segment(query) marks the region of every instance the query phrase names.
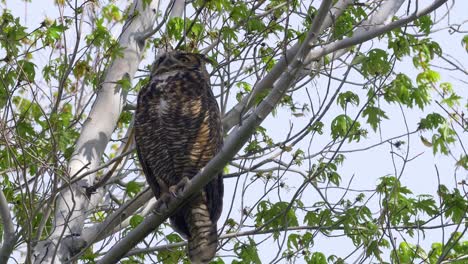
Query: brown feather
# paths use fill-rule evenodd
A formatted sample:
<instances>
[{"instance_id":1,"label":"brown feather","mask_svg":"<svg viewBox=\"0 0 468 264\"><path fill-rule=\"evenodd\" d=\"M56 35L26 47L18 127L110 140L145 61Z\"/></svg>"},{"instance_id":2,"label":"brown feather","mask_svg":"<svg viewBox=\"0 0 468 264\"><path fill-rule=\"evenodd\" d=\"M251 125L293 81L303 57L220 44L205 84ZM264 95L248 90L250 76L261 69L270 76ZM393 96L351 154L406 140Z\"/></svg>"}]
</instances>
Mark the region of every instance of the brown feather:
<instances>
[{"instance_id":1,"label":"brown feather","mask_svg":"<svg viewBox=\"0 0 468 264\"><path fill-rule=\"evenodd\" d=\"M201 55L181 52L175 52L167 53L156 59L149 84L142 89L139 93L135 118L135 139L137 147L138 156L149 185L158 199L166 192L170 186L176 185L185 177L191 179L218 153L222 145L222 128L219 108L211 90L209 79ZM216 223L222 211L223 183L221 173L204 187L203 191L196 195L185 205L170 218L174 229L188 239L189 258L194 262L205 263L212 259L216 253L217 241L217 230Z\"/></svg>"}]
</instances>

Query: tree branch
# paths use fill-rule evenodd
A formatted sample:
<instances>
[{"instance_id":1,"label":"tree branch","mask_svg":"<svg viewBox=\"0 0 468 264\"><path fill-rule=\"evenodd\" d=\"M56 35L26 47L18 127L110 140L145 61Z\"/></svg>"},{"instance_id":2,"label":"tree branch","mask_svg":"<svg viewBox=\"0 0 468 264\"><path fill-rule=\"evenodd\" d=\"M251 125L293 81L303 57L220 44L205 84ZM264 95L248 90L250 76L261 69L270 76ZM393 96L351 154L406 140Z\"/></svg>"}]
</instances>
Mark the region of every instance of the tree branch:
<instances>
[{"instance_id":1,"label":"tree branch","mask_svg":"<svg viewBox=\"0 0 468 264\"><path fill-rule=\"evenodd\" d=\"M370 26L361 31L356 32L352 37L346 38L342 40L336 41L317 49L313 50L307 57L305 63L310 63L317 60L322 57L333 52L350 47L357 44L362 43L366 41L381 35L387 32L402 26L416 19L428 14L438 8L442 5L448 1L446 0L439 0L434 2L429 6L421 10L403 18L397 20L393 22L386 25L375 25L371 27Z\"/></svg>"},{"instance_id":2,"label":"tree branch","mask_svg":"<svg viewBox=\"0 0 468 264\"><path fill-rule=\"evenodd\" d=\"M2 221L3 233L3 243L0 249L0 263L8 263L9 258L13 250L15 243L15 232L14 227L7 200L2 190L0 190L0 217Z\"/></svg>"},{"instance_id":3,"label":"tree branch","mask_svg":"<svg viewBox=\"0 0 468 264\"><path fill-rule=\"evenodd\" d=\"M88 245L91 245L97 241L104 239L115 228L124 220L135 213L138 209L154 197L153 193L150 189L146 189L131 200L122 205L105 219L104 221L87 228L85 228L82 234L83 239L87 242Z\"/></svg>"}]
</instances>

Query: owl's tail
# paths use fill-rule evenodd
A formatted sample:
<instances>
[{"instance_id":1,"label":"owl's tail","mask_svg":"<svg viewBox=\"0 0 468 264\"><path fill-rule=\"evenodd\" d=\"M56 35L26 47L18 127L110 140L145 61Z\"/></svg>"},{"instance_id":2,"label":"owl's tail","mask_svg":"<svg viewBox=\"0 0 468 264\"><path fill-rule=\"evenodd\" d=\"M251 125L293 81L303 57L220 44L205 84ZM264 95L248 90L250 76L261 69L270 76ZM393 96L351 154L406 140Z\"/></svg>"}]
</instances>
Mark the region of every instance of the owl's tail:
<instances>
[{"instance_id":1,"label":"owl's tail","mask_svg":"<svg viewBox=\"0 0 468 264\"><path fill-rule=\"evenodd\" d=\"M186 212L184 217L189 229L190 235L188 239L188 254L190 259L193 264L198 264L207 263L214 258L218 244L217 225L211 221L205 193L202 194L195 197L190 203L189 209Z\"/></svg>"}]
</instances>

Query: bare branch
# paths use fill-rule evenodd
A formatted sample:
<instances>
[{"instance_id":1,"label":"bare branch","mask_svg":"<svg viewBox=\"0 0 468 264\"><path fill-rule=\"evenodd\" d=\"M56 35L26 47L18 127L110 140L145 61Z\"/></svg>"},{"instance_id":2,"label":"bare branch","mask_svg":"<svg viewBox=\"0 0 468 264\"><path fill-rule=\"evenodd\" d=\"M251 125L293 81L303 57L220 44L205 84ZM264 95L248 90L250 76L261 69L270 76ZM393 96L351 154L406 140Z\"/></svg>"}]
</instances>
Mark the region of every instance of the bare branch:
<instances>
[{"instance_id":1,"label":"bare branch","mask_svg":"<svg viewBox=\"0 0 468 264\"><path fill-rule=\"evenodd\" d=\"M0 249L0 263L8 263L9 258L13 250L15 243L16 238L15 233L14 227L7 200L2 190L0 190L0 217L2 221L3 233L3 243Z\"/></svg>"}]
</instances>

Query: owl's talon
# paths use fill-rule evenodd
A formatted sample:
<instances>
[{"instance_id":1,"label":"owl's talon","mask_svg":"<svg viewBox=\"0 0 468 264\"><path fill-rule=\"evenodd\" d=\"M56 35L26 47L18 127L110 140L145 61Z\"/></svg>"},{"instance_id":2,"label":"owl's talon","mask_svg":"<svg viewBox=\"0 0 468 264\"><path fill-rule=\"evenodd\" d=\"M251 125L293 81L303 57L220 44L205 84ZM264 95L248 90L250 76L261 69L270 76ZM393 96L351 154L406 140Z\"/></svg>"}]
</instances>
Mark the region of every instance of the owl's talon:
<instances>
[{"instance_id":1,"label":"owl's talon","mask_svg":"<svg viewBox=\"0 0 468 264\"><path fill-rule=\"evenodd\" d=\"M157 215L162 215L162 203L156 203L153 209L153 213Z\"/></svg>"},{"instance_id":2,"label":"owl's talon","mask_svg":"<svg viewBox=\"0 0 468 264\"><path fill-rule=\"evenodd\" d=\"M171 199L171 195L169 193L165 193L160 196L160 197L156 202L155 207L154 205L153 211L155 214L160 215L165 211L168 209L168 205Z\"/></svg>"},{"instance_id":3,"label":"owl's talon","mask_svg":"<svg viewBox=\"0 0 468 264\"><path fill-rule=\"evenodd\" d=\"M187 187L191 185L191 182L189 178L187 177L183 177L176 186L176 189L177 193L179 196L183 194L187 188Z\"/></svg>"},{"instance_id":4,"label":"owl's talon","mask_svg":"<svg viewBox=\"0 0 468 264\"><path fill-rule=\"evenodd\" d=\"M172 197L176 198L178 197L177 194L177 185L174 185L170 187L169 186L168 193L171 194Z\"/></svg>"},{"instance_id":5,"label":"owl's talon","mask_svg":"<svg viewBox=\"0 0 468 264\"><path fill-rule=\"evenodd\" d=\"M168 193L169 193L175 198L179 198L183 193L186 189L191 183L188 177L184 177L175 185L169 187L168 189Z\"/></svg>"}]
</instances>

